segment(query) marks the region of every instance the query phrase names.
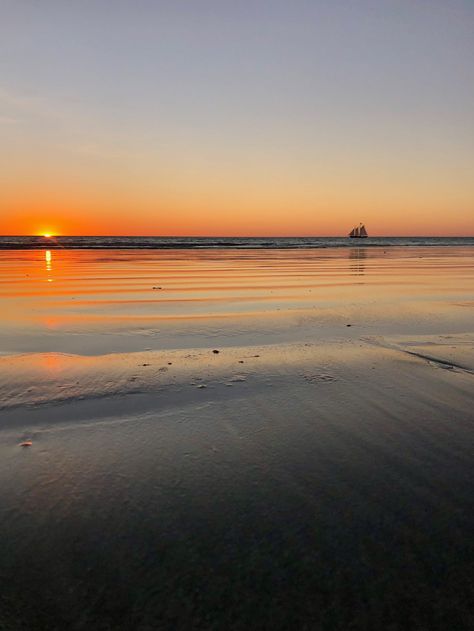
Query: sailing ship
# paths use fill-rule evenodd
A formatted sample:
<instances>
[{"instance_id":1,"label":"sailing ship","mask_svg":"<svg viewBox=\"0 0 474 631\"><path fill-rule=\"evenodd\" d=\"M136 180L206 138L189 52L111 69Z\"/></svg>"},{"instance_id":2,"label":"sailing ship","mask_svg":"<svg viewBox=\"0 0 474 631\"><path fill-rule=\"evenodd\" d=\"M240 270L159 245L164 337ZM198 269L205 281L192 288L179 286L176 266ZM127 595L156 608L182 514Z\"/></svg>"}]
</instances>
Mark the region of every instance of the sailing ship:
<instances>
[{"instance_id":1,"label":"sailing ship","mask_svg":"<svg viewBox=\"0 0 474 631\"><path fill-rule=\"evenodd\" d=\"M359 226L355 226L351 231L348 236L351 238L367 238L368 234L364 225L361 222Z\"/></svg>"}]
</instances>

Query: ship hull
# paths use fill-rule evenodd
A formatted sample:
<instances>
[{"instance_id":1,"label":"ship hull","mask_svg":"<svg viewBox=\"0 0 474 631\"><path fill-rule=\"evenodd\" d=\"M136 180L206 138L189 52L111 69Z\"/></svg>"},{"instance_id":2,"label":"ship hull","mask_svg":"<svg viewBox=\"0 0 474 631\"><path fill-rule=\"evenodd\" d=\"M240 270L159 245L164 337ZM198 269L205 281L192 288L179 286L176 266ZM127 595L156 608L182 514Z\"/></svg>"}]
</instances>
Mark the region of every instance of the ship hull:
<instances>
[{"instance_id":1,"label":"ship hull","mask_svg":"<svg viewBox=\"0 0 474 631\"><path fill-rule=\"evenodd\" d=\"M367 235L349 235L349 239L350 238L362 239L367 238Z\"/></svg>"}]
</instances>

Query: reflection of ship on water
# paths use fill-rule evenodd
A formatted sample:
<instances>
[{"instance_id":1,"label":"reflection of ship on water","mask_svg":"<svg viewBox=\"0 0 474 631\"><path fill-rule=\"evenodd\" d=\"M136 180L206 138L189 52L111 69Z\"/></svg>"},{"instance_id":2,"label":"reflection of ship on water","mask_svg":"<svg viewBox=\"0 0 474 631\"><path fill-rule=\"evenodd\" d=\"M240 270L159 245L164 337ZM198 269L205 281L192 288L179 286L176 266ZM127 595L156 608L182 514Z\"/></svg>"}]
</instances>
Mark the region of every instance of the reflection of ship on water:
<instances>
[{"instance_id":1,"label":"reflection of ship on water","mask_svg":"<svg viewBox=\"0 0 474 631\"><path fill-rule=\"evenodd\" d=\"M350 248L349 252L350 270L352 274L359 275L364 275L365 271L365 261L367 257L367 252L366 248Z\"/></svg>"},{"instance_id":2,"label":"reflection of ship on water","mask_svg":"<svg viewBox=\"0 0 474 631\"><path fill-rule=\"evenodd\" d=\"M348 236L351 238L367 238L368 234L365 227L363 223L359 223L361 224L359 226L355 226L351 231Z\"/></svg>"}]
</instances>

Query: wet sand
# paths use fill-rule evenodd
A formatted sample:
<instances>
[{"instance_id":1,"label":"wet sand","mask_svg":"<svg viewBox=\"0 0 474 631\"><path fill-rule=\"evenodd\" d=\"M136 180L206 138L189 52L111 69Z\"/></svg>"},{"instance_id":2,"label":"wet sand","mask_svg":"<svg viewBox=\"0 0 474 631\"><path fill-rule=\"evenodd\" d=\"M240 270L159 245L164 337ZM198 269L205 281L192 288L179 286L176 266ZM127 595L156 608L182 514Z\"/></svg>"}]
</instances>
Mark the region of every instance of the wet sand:
<instances>
[{"instance_id":1,"label":"wet sand","mask_svg":"<svg viewBox=\"0 0 474 631\"><path fill-rule=\"evenodd\" d=\"M0 629L22 629L470 629L474 623L473 588L474 323L474 248L434 247L308 251L47 252L0 252L1 335L0 340L0 516L1 558Z\"/></svg>"}]
</instances>

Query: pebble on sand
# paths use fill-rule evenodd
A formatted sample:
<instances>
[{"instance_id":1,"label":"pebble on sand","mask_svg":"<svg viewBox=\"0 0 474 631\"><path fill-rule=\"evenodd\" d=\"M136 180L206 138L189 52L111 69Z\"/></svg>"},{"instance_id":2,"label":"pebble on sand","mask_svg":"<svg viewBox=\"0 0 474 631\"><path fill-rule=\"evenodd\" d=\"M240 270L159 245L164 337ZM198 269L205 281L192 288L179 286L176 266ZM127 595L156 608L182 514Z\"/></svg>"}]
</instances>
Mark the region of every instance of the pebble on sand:
<instances>
[{"instance_id":1,"label":"pebble on sand","mask_svg":"<svg viewBox=\"0 0 474 631\"><path fill-rule=\"evenodd\" d=\"M28 447L32 446L32 441L28 440L21 442L20 445L22 447Z\"/></svg>"},{"instance_id":2,"label":"pebble on sand","mask_svg":"<svg viewBox=\"0 0 474 631\"><path fill-rule=\"evenodd\" d=\"M220 351L216 349L215 348L212 352L215 354L219 354Z\"/></svg>"}]
</instances>

